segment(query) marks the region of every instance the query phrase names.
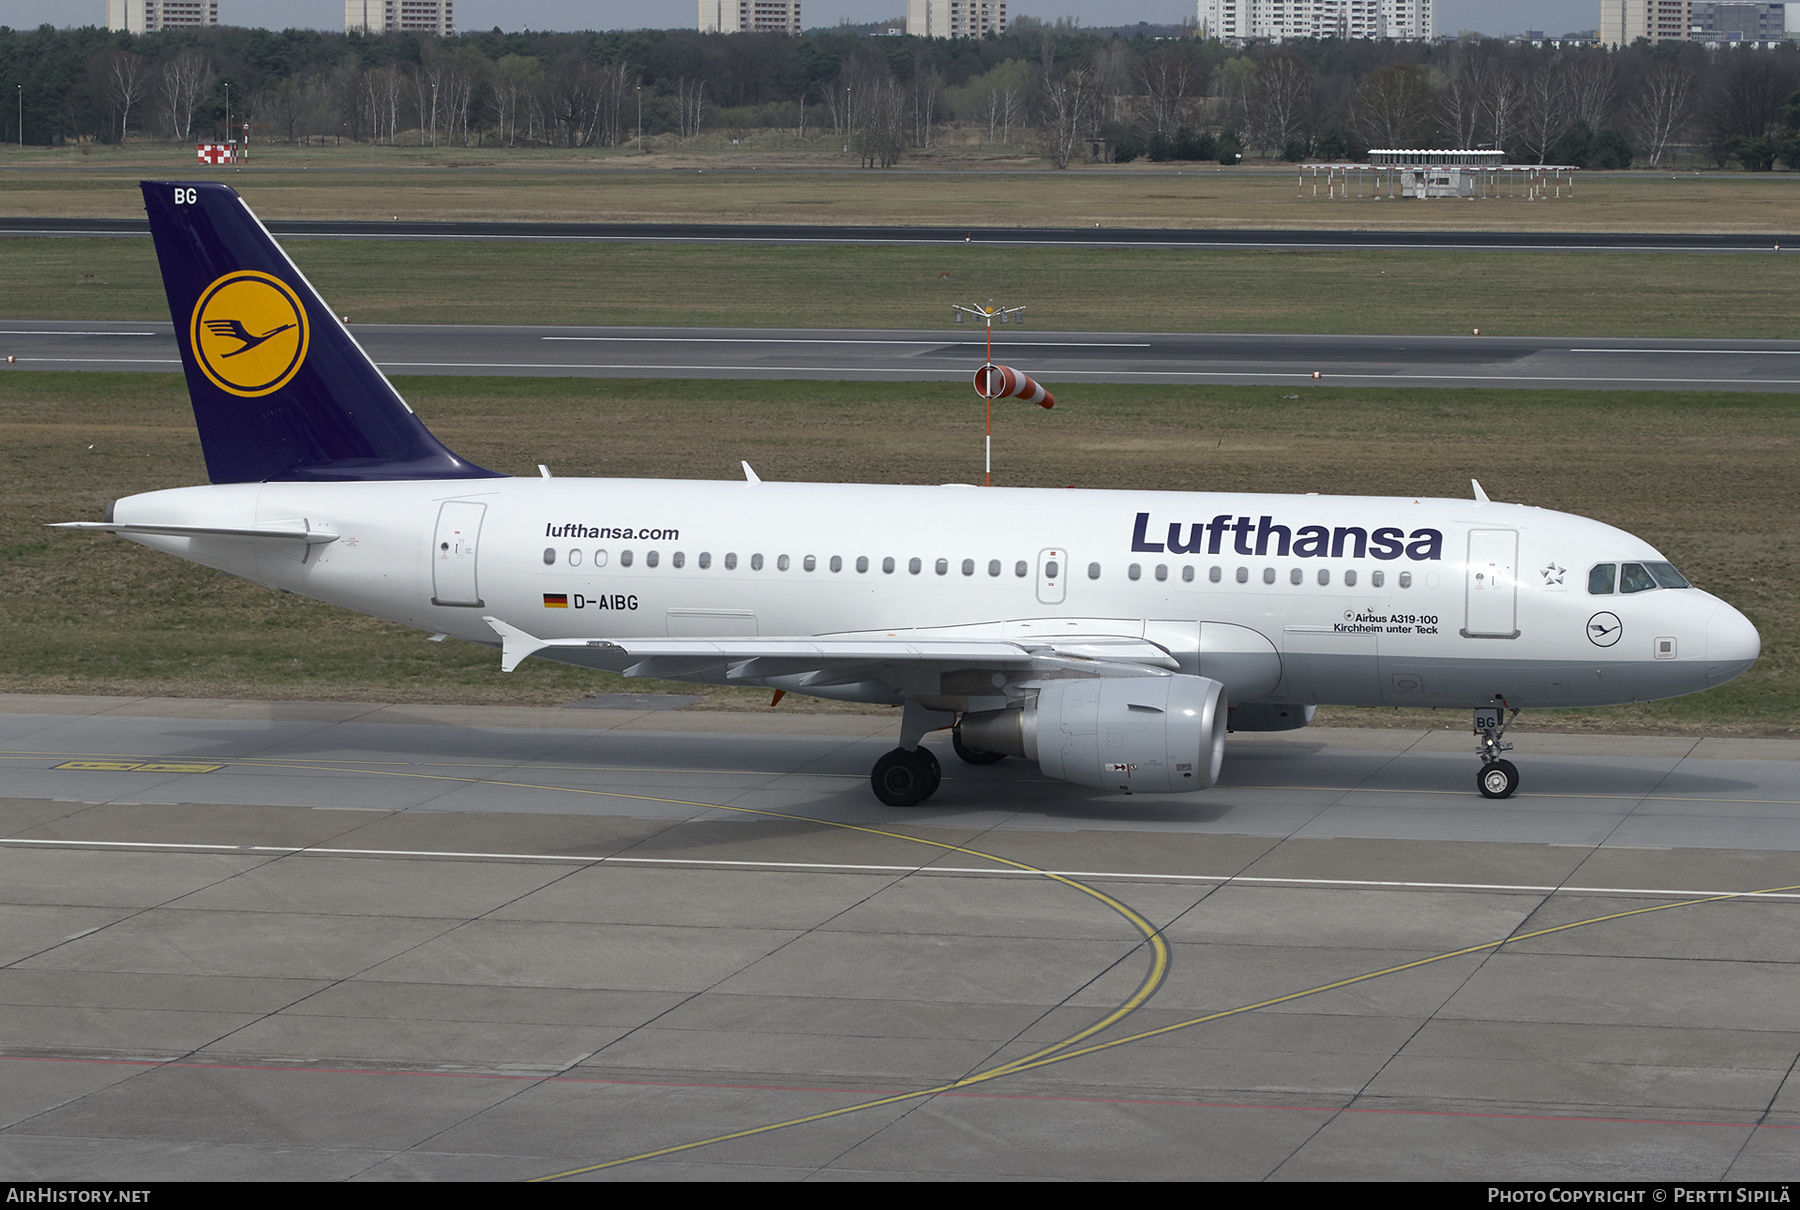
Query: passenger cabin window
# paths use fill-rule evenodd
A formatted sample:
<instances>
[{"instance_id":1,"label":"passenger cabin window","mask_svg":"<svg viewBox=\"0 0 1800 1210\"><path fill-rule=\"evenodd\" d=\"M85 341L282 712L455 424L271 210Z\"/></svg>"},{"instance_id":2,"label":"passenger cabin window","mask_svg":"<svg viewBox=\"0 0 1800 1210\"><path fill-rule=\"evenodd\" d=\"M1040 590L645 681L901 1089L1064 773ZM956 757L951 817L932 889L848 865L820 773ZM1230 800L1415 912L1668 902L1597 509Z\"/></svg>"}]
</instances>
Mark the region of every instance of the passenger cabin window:
<instances>
[{"instance_id":1,"label":"passenger cabin window","mask_svg":"<svg viewBox=\"0 0 1800 1210\"><path fill-rule=\"evenodd\" d=\"M1058 561L1054 560L1047 560L1044 566L1045 578L1050 581L1054 581L1058 579L1060 575L1060 565Z\"/></svg>"},{"instance_id":2,"label":"passenger cabin window","mask_svg":"<svg viewBox=\"0 0 1800 1210\"><path fill-rule=\"evenodd\" d=\"M866 573L869 568L869 559L865 556L859 556L856 561L855 566L855 570L859 573Z\"/></svg>"},{"instance_id":3,"label":"passenger cabin window","mask_svg":"<svg viewBox=\"0 0 1800 1210\"><path fill-rule=\"evenodd\" d=\"M964 576L972 576L975 571L975 564L973 559L963 559L961 567L961 571Z\"/></svg>"},{"instance_id":4,"label":"passenger cabin window","mask_svg":"<svg viewBox=\"0 0 1800 1210\"><path fill-rule=\"evenodd\" d=\"M1615 590L1616 564L1606 563L1594 566L1590 571L1588 581L1588 592L1592 595L1611 595Z\"/></svg>"},{"instance_id":5,"label":"passenger cabin window","mask_svg":"<svg viewBox=\"0 0 1800 1210\"><path fill-rule=\"evenodd\" d=\"M606 565L608 561L608 555L607 550L603 549L596 549L593 553L593 564L597 567L602 567ZM706 566L703 562L702 566Z\"/></svg>"},{"instance_id":6,"label":"passenger cabin window","mask_svg":"<svg viewBox=\"0 0 1800 1210\"><path fill-rule=\"evenodd\" d=\"M736 569L738 562L738 556L734 552L725 554L724 561L724 565L725 569L730 570Z\"/></svg>"},{"instance_id":7,"label":"passenger cabin window","mask_svg":"<svg viewBox=\"0 0 1800 1210\"><path fill-rule=\"evenodd\" d=\"M843 566L843 561L841 557L833 555L830 560L829 565L830 572L837 573L842 572Z\"/></svg>"},{"instance_id":8,"label":"passenger cabin window","mask_svg":"<svg viewBox=\"0 0 1800 1210\"><path fill-rule=\"evenodd\" d=\"M1246 567L1239 567L1236 572L1236 581L1241 584L1247 583L1249 579L1249 569Z\"/></svg>"},{"instance_id":9,"label":"passenger cabin window","mask_svg":"<svg viewBox=\"0 0 1800 1210\"><path fill-rule=\"evenodd\" d=\"M578 549L572 549L568 552L567 559L569 566L579 566L582 559L582 552Z\"/></svg>"},{"instance_id":10,"label":"passenger cabin window","mask_svg":"<svg viewBox=\"0 0 1800 1210\"><path fill-rule=\"evenodd\" d=\"M935 573L940 576L946 575L949 569L948 559L943 558L938 558L935 562L934 567Z\"/></svg>"},{"instance_id":11,"label":"passenger cabin window","mask_svg":"<svg viewBox=\"0 0 1800 1210\"><path fill-rule=\"evenodd\" d=\"M672 567L679 569L685 565L685 555L682 551L677 551L672 553Z\"/></svg>"},{"instance_id":12,"label":"passenger cabin window","mask_svg":"<svg viewBox=\"0 0 1800 1210\"><path fill-rule=\"evenodd\" d=\"M1317 583L1321 586L1327 586L1330 584L1331 574L1328 569L1320 569L1317 574ZM1349 574L1353 576L1354 572ZM1353 579L1349 582L1353 583Z\"/></svg>"},{"instance_id":13,"label":"passenger cabin window","mask_svg":"<svg viewBox=\"0 0 1800 1210\"><path fill-rule=\"evenodd\" d=\"M1159 581L1166 581L1168 577L1168 567L1164 564L1158 564L1155 569L1155 578Z\"/></svg>"},{"instance_id":14,"label":"passenger cabin window","mask_svg":"<svg viewBox=\"0 0 1800 1210\"><path fill-rule=\"evenodd\" d=\"M1023 578L1027 576L1029 571L1028 561L1020 560L1015 564L1015 576L1019 578Z\"/></svg>"},{"instance_id":15,"label":"passenger cabin window","mask_svg":"<svg viewBox=\"0 0 1800 1210\"><path fill-rule=\"evenodd\" d=\"M995 559L989 561L988 568L988 573L990 577L999 577L1002 573L1002 565L1000 560Z\"/></svg>"},{"instance_id":16,"label":"passenger cabin window","mask_svg":"<svg viewBox=\"0 0 1800 1210\"><path fill-rule=\"evenodd\" d=\"M654 550L646 552L646 566L653 568L659 565L659 553Z\"/></svg>"},{"instance_id":17,"label":"passenger cabin window","mask_svg":"<svg viewBox=\"0 0 1800 1210\"><path fill-rule=\"evenodd\" d=\"M633 552L628 549L620 551L620 564L623 568L632 566L634 557Z\"/></svg>"},{"instance_id":18,"label":"passenger cabin window","mask_svg":"<svg viewBox=\"0 0 1800 1210\"><path fill-rule=\"evenodd\" d=\"M1275 583L1276 577L1276 572L1274 568L1265 568L1262 578L1264 583L1271 585Z\"/></svg>"},{"instance_id":19,"label":"passenger cabin window","mask_svg":"<svg viewBox=\"0 0 1800 1210\"><path fill-rule=\"evenodd\" d=\"M1304 577L1304 573L1302 569L1296 567L1290 570L1290 584L1297 586L1303 583Z\"/></svg>"},{"instance_id":20,"label":"passenger cabin window","mask_svg":"<svg viewBox=\"0 0 1800 1210\"><path fill-rule=\"evenodd\" d=\"M1185 565L1182 571L1182 578L1184 582L1193 582L1195 578L1195 568L1191 565Z\"/></svg>"},{"instance_id":21,"label":"passenger cabin window","mask_svg":"<svg viewBox=\"0 0 1800 1210\"><path fill-rule=\"evenodd\" d=\"M553 565L556 561L556 551L552 548L546 548L543 553L543 562L547 565Z\"/></svg>"},{"instance_id":22,"label":"passenger cabin window","mask_svg":"<svg viewBox=\"0 0 1800 1210\"><path fill-rule=\"evenodd\" d=\"M883 559L882 568L883 573L888 574L892 574L895 570L895 560L891 557L887 557Z\"/></svg>"},{"instance_id":23,"label":"passenger cabin window","mask_svg":"<svg viewBox=\"0 0 1800 1210\"><path fill-rule=\"evenodd\" d=\"M1348 570L1344 573L1344 585L1347 587L1353 587L1357 584L1358 578L1358 573L1354 569Z\"/></svg>"},{"instance_id":24,"label":"passenger cabin window","mask_svg":"<svg viewBox=\"0 0 1800 1210\"><path fill-rule=\"evenodd\" d=\"M708 569L711 565L711 556L710 552L701 552L698 557L698 567L701 569Z\"/></svg>"},{"instance_id":25,"label":"passenger cabin window","mask_svg":"<svg viewBox=\"0 0 1800 1210\"><path fill-rule=\"evenodd\" d=\"M759 553L755 553L751 556L750 565L752 571L760 571L763 566L763 555Z\"/></svg>"},{"instance_id":26,"label":"passenger cabin window","mask_svg":"<svg viewBox=\"0 0 1800 1210\"><path fill-rule=\"evenodd\" d=\"M791 566L789 555L783 554L777 557L777 570L786 572Z\"/></svg>"},{"instance_id":27,"label":"passenger cabin window","mask_svg":"<svg viewBox=\"0 0 1800 1210\"><path fill-rule=\"evenodd\" d=\"M1222 568L1216 565L1210 568L1208 576L1209 582L1214 583L1219 583L1222 579Z\"/></svg>"},{"instance_id":28,"label":"passenger cabin window","mask_svg":"<svg viewBox=\"0 0 1800 1210\"><path fill-rule=\"evenodd\" d=\"M1101 565L1097 562L1093 562L1088 565L1087 573L1090 580L1096 580L1100 578L1101 574Z\"/></svg>"},{"instance_id":29,"label":"passenger cabin window","mask_svg":"<svg viewBox=\"0 0 1800 1210\"><path fill-rule=\"evenodd\" d=\"M1385 581L1385 571L1377 569L1371 573L1371 583L1374 588L1383 588Z\"/></svg>"},{"instance_id":30,"label":"passenger cabin window","mask_svg":"<svg viewBox=\"0 0 1800 1210\"><path fill-rule=\"evenodd\" d=\"M802 565L804 571L811 572L816 569L817 563L816 557L812 555L808 555L804 557Z\"/></svg>"},{"instance_id":31,"label":"passenger cabin window","mask_svg":"<svg viewBox=\"0 0 1800 1210\"><path fill-rule=\"evenodd\" d=\"M1128 570L1128 578L1133 581L1138 581L1141 577L1141 565L1134 563L1129 565Z\"/></svg>"},{"instance_id":32,"label":"passenger cabin window","mask_svg":"<svg viewBox=\"0 0 1800 1210\"><path fill-rule=\"evenodd\" d=\"M909 560L908 567L909 573L915 575L920 574L922 567L922 561L919 557L914 557Z\"/></svg>"},{"instance_id":33,"label":"passenger cabin window","mask_svg":"<svg viewBox=\"0 0 1800 1210\"><path fill-rule=\"evenodd\" d=\"M1411 587L1413 580L1413 574L1409 571L1403 571L1399 574L1398 581L1399 588L1406 589Z\"/></svg>"}]
</instances>

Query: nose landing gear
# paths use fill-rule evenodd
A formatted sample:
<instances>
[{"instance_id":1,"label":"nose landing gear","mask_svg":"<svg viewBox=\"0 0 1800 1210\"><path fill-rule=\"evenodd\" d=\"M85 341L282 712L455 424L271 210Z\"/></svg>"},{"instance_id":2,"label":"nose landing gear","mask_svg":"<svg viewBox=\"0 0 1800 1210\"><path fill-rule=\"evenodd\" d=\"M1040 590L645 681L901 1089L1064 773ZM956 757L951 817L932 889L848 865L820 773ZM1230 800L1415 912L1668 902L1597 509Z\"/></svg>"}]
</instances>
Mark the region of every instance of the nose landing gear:
<instances>
[{"instance_id":1,"label":"nose landing gear","mask_svg":"<svg viewBox=\"0 0 1800 1210\"><path fill-rule=\"evenodd\" d=\"M1520 772L1512 762L1501 757L1502 752L1512 750L1513 745L1502 740L1503 735L1519 712L1517 708L1510 708L1502 697L1495 695L1496 706L1478 708L1474 715L1474 731L1482 737L1476 750L1483 764L1477 776L1478 791L1486 798L1503 799L1511 796L1519 786ZM1502 720L1502 713L1509 710L1510 714Z\"/></svg>"}]
</instances>

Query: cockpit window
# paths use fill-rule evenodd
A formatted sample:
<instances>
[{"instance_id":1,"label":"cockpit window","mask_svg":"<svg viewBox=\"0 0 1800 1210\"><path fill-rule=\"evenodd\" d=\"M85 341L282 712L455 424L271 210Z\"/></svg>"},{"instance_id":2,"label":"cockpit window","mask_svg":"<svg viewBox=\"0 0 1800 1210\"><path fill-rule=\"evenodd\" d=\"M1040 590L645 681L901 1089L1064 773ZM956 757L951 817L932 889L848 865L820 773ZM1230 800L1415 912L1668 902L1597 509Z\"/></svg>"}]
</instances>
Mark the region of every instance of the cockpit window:
<instances>
[{"instance_id":1,"label":"cockpit window","mask_svg":"<svg viewBox=\"0 0 1800 1210\"><path fill-rule=\"evenodd\" d=\"M1654 589L1658 586L1656 580L1642 564L1634 563L1624 563L1621 568L1619 588L1621 593L1630 594Z\"/></svg>"},{"instance_id":2,"label":"cockpit window","mask_svg":"<svg viewBox=\"0 0 1800 1210\"><path fill-rule=\"evenodd\" d=\"M1616 565L1609 563L1595 565L1590 571L1588 583L1588 590L1591 595L1610 595L1614 592Z\"/></svg>"},{"instance_id":3,"label":"cockpit window","mask_svg":"<svg viewBox=\"0 0 1800 1210\"><path fill-rule=\"evenodd\" d=\"M1653 576L1660 587L1672 589L1692 587L1671 564L1664 562L1643 564L1644 568Z\"/></svg>"}]
</instances>

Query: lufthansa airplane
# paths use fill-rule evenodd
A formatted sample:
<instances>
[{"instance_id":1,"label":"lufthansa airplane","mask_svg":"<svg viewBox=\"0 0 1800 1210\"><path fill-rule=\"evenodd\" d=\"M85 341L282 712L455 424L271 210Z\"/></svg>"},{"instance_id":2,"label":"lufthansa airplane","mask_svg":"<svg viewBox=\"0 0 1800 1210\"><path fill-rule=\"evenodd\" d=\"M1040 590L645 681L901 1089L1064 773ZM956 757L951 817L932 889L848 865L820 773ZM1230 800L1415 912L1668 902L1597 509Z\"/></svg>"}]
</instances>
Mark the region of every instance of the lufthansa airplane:
<instances>
[{"instance_id":1,"label":"lufthansa airplane","mask_svg":"<svg viewBox=\"0 0 1800 1210\"><path fill-rule=\"evenodd\" d=\"M937 790L941 768L921 737L951 727L955 752L975 764L1022 756L1051 777L1111 792L1187 792L1215 784L1227 732L1304 727L1319 703L1473 710L1481 794L1504 799L1519 783L1502 734L1520 709L1630 703L1700 691L1743 673L1761 653L1758 631L1731 605L1689 584L1659 552L1627 532L1581 517L1489 500L1476 483L1473 500L780 483L683 481L509 477L466 462L432 436L237 194L219 183L146 182L142 186L211 484L119 498L100 521L63 527L106 531L243 578L435 633L498 647L505 672L530 656L641 677L736 685L902 707L901 744L874 764L872 789L884 804L914 806Z\"/></svg>"}]
</instances>

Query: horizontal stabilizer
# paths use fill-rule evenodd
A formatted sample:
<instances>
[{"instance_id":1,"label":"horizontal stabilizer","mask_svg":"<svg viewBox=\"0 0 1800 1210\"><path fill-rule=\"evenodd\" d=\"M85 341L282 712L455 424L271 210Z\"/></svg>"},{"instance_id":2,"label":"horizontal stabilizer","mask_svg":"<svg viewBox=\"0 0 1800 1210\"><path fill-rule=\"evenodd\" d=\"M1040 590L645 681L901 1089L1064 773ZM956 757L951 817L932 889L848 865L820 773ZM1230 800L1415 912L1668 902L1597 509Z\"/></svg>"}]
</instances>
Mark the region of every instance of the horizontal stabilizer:
<instances>
[{"instance_id":1,"label":"horizontal stabilizer","mask_svg":"<svg viewBox=\"0 0 1800 1210\"><path fill-rule=\"evenodd\" d=\"M291 540L303 542L309 546L328 544L338 540L339 534L305 527L297 529L251 528L236 528L103 522L48 523L47 528L109 532L121 534L146 534L187 537L226 537L262 540Z\"/></svg>"}]
</instances>

